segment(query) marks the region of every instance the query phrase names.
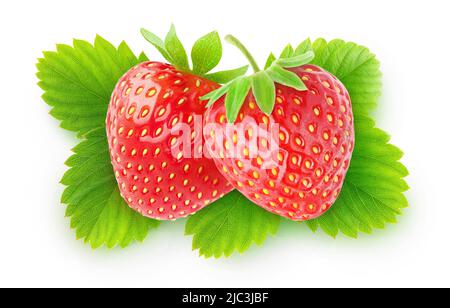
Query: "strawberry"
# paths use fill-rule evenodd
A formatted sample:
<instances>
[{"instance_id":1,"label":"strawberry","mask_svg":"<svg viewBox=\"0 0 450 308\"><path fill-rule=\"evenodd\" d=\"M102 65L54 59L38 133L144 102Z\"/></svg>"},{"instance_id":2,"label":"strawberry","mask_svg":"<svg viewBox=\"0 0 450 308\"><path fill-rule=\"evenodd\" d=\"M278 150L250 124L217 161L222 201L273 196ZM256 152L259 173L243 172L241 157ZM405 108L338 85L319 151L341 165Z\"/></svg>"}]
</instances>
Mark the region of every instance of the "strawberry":
<instances>
[{"instance_id":1,"label":"strawberry","mask_svg":"<svg viewBox=\"0 0 450 308\"><path fill-rule=\"evenodd\" d=\"M269 211L292 220L303 221L316 218L328 211L339 195L349 166L354 146L354 129L351 102L348 91L336 77L319 67L306 64L314 57L311 52L304 55L296 55L273 62L266 71L261 72L246 49L244 51L257 71L254 76L238 79L218 90L207 95L204 99L211 99L212 106L207 113L205 132L206 144L222 174L244 195L258 205ZM243 49L240 42L232 37L228 39ZM226 120L226 117L235 123L232 130ZM227 94L225 102L220 97Z\"/></svg>"},{"instance_id":2,"label":"strawberry","mask_svg":"<svg viewBox=\"0 0 450 308\"><path fill-rule=\"evenodd\" d=\"M156 219L173 220L192 214L225 195L233 189L229 182L220 174L212 160L203 157L203 138L197 127L203 125L196 117L202 117L206 110L206 103L198 98L218 88L218 84L201 76L208 70L203 70L200 75L193 74L186 65L187 59L177 44L178 40L173 27L166 40L166 47L162 47L157 37L145 30L142 31L145 37L158 48L167 59L175 63L174 65L157 62L145 62L131 69L121 78L113 92L106 120L107 133L113 168L122 196L129 206L145 216ZM177 46L174 52L169 46Z\"/></svg>"}]
</instances>

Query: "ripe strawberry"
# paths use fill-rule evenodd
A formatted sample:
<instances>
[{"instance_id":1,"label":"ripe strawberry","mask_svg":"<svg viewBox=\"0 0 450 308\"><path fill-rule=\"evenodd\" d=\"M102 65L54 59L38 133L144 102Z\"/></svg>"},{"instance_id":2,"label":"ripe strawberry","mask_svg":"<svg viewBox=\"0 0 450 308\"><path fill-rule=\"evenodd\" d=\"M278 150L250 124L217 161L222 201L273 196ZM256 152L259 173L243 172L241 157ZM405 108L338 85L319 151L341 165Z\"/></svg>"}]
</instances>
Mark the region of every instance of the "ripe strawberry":
<instances>
[{"instance_id":1,"label":"ripe strawberry","mask_svg":"<svg viewBox=\"0 0 450 308\"><path fill-rule=\"evenodd\" d=\"M171 220L187 216L201 209L231 191L233 187L218 171L213 161L203 157L202 118L198 124L197 116L202 116L206 111L206 103L198 98L220 86L212 81L214 74L208 75L208 79L202 77L217 65L221 58L222 46L217 33L213 32L200 39L193 47L193 59L194 70L190 69L186 53L172 26L164 42L154 34L143 29L142 34L149 42L153 44L172 65L155 62L148 62L138 65L125 74L118 83L112 95L106 123L112 163L122 196L129 206L145 216L156 219ZM243 74L248 70L244 67L233 71L221 72L216 75L222 80Z\"/></svg>"},{"instance_id":2,"label":"ripe strawberry","mask_svg":"<svg viewBox=\"0 0 450 308\"><path fill-rule=\"evenodd\" d=\"M184 136L178 137L172 134L171 130L181 123L187 124L192 130L192 134L189 138L188 148L197 143L201 146L194 151L202 151L201 135L196 137L194 127L194 115L204 115L205 103L198 98L216 88L217 84L206 79L176 70L173 66L155 62L147 62L134 67L120 80L113 93L107 116L107 132L114 171L123 197L131 207L145 216L160 219L176 219L194 213L232 190L231 186L217 170L213 161L202 158L185 158L180 150L174 157L172 149L179 148Z\"/></svg>"},{"instance_id":3,"label":"ripe strawberry","mask_svg":"<svg viewBox=\"0 0 450 308\"><path fill-rule=\"evenodd\" d=\"M293 220L303 221L317 218L328 210L336 200L341 190L350 162L354 145L354 129L351 102L348 92L342 83L335 77L319 67L312 65L304 65L293 67L297 61L289 61L284 59L268 68L266 76L273 77L272 82L279 81L289 85L301 80L306 87L302 89L302 84L293 88L275 82L273 111L265 113L257 107L266 105L263 99L258 100L254 92L259 90L255 80L231 86L227 97L241 84L241 89L247 89L253 86L253 91L239 99L230 98L230 102L219 101L210 108L206 116L207 123L216 125L205 130L206 143L220 171L238 190L255 203L269 211ZM235 130L226 130L226 116L232 114L230 105L238 106ZM291 77L290 82L283 78L273 72L281 73ZM223 93L216 91L206 97L211 98L216 92L215 100ZM288 64L289 69L280 71L282 63ZM239 96L235 90L233 97ZM307 61L301 61L296 64L302 64ZM272 129L279 126L279 131Z\"/></svg>"}]
</instances>

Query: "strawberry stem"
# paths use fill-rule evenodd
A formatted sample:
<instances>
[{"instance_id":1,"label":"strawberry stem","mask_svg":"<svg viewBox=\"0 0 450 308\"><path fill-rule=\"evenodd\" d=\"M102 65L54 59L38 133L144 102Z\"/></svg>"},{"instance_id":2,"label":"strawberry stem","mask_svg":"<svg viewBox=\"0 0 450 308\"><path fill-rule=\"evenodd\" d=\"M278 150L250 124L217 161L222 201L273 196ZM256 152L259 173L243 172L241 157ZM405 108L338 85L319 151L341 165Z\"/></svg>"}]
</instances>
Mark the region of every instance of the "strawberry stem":
<instances>
[{"instance_id":1,"label":"strawberry stem","mask_svg":"<svg viewBox=\"0 0 450 308\"><path fill-rule=\"evenodd\" d=\"M231 35L225 36L225 40L236 47L242 52L249 62L253 69L255 73L259 72L261 71L257 63L254 58L246 47L235 37Z\"/></svg>"}]
</instances>

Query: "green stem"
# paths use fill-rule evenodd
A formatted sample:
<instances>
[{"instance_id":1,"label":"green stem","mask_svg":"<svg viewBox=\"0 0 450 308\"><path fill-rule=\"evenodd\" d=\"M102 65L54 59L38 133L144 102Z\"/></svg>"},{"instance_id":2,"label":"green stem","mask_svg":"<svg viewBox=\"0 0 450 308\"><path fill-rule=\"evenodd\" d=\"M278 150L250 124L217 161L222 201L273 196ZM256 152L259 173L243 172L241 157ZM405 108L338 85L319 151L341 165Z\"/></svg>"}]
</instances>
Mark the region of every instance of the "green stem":
<instances>
[{"instance_id":1,"label":"green stem","mask_svg":"<svg viewBox=\"0 0 450 308\"><path fill-rule=\"evenodd\" d=\"M252 67L255 72L256 73L260 71L261 71L257 63L254 58L245 46L235 37L231 35L229 35L225 37L225 40L239 49L244 55L248 60Z\"/></svg>"}]
</instances>

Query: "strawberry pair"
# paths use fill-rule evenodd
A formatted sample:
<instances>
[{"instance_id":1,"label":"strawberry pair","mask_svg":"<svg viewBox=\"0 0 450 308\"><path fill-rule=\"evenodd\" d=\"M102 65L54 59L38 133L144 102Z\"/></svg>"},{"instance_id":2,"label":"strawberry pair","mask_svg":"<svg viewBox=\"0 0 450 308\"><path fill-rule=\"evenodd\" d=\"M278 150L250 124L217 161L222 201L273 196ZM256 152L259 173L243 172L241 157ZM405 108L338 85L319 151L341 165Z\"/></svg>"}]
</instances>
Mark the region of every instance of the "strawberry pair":
<instances>
[{"instance_id":1,"label":"strawberry pair","mask_svg":"<svg viewBox=\"0 0 450 308\"><path fill-rule=\"evenodd\" d=\"M308 220L318 217L328 210L337 199L349 166L354 145L354 132L352 110L349 94L344 85L329 73L318 67L308 64L313 58L312 52L304 53L286 50L280 59L271 58L264 71L260 70L251 55L237 39L228 36L229 41L241 49L249 60L256 73L245 77L246 67L231 71L208 74L220 61L222 51L218 35L214 32L200 39L192 49L192 70L186 55L173 27L164 41L146 30L142 31L144 37L152 43L171 64L147 62L134 67L120 79L112 95L107 117L106 124L112 162L122 196L131 207L143 215L155 219L172 220L193 214L236 188L249 199L269 211L293 220Z\"/></svg>"}]
</instances>

